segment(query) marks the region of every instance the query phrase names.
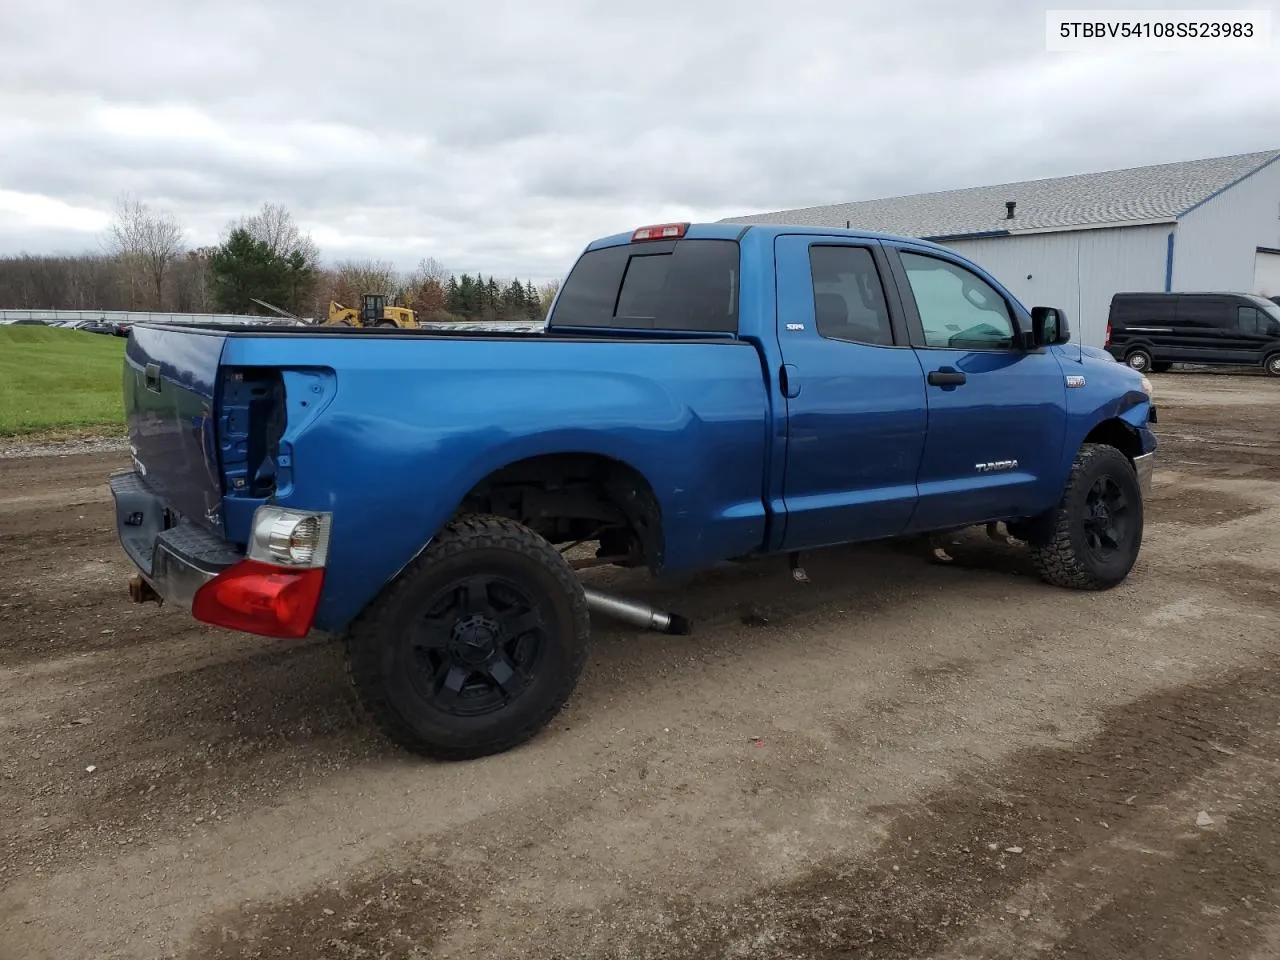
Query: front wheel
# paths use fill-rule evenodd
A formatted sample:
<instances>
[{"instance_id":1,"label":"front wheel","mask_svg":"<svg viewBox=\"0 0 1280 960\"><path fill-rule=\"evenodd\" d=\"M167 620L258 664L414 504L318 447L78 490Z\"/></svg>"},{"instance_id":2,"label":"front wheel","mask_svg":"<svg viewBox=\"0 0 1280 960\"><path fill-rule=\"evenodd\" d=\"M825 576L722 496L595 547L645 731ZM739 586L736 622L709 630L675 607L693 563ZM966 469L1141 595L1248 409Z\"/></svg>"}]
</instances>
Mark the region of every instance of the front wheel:
<instances>
[{"instance_id":1,"label":"front wheel","mask_svg":"<svg viewBox=\"0 0 1280 960\"><path fill-rule=\"evenodd\" d=\"M583 589L564 557L544 538L515 521L493 516L466 516L449 523L423 554L406 568L350 629L347 642L348 669L359 699L384 732L402 746L428 757L449 760L468 759L503 752L533 737L563 708L585 665L590 620Z\"/></svg>"},{"instance_id":2,"label":"front wheel","mask_svg":"<svg viewBox=\"0 0 1280 960\"><path fill-rule=\"evenodd\" d=\"M1280 353L1277 353L1267 358L1264 364L1264 368L1269 375L1276 377L1280 377Z\"/></svg>"},{"instance_id":3,"label":"front wheel","mask_svg":"<svg viewBox=\"0 0 1280 960\"><path fill-rule=\"evenodd\" d=\"M1057 506L1044 519L1043 536L1031 545L1032 558L1043 580L1056 586L1084 590L1106 590L1124 581L1138 558L1143 535L1144 505L1136 471L1126 456L1114 447L1102 444L1084 444L1076 455L1063 496Z\"/></svg>"}]
</instances>

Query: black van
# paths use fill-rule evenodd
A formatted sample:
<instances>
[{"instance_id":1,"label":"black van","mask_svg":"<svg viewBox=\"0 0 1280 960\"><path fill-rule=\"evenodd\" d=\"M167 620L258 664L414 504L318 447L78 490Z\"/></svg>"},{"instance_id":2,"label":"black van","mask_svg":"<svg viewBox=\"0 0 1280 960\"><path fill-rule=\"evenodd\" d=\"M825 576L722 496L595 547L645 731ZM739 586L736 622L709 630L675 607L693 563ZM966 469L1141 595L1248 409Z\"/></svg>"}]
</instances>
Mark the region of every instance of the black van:
<instances>
[{"instance_id":1,"label":"black van","mask_svg":"<svg viewBox=\"0 0 1280 960\"><path fill-rule=\"evenodd\" d=\"M1262 365L1266 372L1280 378L1280 305L1262 296L1233 293L1118 293L1112 299L1104 347L1118 360L1139 371L1165 372L1175 363L1192 363L1210 365Z\"/></svg>"}]
</instances>

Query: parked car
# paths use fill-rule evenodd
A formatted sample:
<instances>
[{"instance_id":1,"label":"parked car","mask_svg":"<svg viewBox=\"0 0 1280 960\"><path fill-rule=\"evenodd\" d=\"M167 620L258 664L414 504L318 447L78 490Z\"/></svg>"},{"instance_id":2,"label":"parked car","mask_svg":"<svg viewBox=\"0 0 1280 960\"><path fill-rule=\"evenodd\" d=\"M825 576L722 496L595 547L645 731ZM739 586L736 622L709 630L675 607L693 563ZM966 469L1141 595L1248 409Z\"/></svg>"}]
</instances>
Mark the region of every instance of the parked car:
<instances>
[{"instance_id":1,"label":"parked car","mask_svg":"<svg viewBox=\"0 0 1280 960\"><path fill-rule=\"evenodd\" d=\"M584 587L559 545L597 542L595 560L664 574L697 571L721 561L784 554L802 581L802 552L839 544L935 533L999 521L1028 546L1043 580L1067 588L1102 591L1124 581L1138 556L1155 449L1150 383L1099 349L1071 344L1065 315L1049 306L1028 310L992 276L956 253L924 241L818 228L664 224L596 240L576 260L540 334L368 328L135 325L126 347L124 389L134 469L111 476L119 539L140 573L130 585L134 600L166 600L205 622L270 637L300 637L313 630L343 635L357 694L385 732L411 750L446 759L504 751L536 734L566 702L585 664L590 615L635 611L635 604ZM656 612L653 624L679 630L678 618Z\"/></svg>"},{"instance_id":2,"label":"parked car","mask_svg":"<svg viewBox=\"0 0 1280 960\"><path fill-rule=\"evenodd\" d=\"M1258 295L1233 293L1116 293L1111 302L1105 345L1112 356L1139 371L1165 372L1178 362L1202 364L1260 366L1273 376L1280 376L1280 305Z\"/></svg>"}]
</instances>

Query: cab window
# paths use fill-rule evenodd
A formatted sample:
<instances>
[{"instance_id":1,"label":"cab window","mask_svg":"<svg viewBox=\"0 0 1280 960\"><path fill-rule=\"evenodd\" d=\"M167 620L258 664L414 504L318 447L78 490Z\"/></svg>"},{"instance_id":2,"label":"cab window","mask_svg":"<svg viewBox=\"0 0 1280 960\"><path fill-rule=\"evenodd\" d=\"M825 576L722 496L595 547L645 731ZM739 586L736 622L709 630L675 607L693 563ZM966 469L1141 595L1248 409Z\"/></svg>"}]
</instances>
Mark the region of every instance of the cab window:
<instances>
[{"instance_id":1,"label":"cab window","mask_svg":"<svg viewBox=\"0 0 1280 960\"><path fill-rule=\"evenodd\" d=\"M937 257L903 251L901 258L920 317L927 347L959 349L1009 349L1014 346L1016 331L1008 303L992 286L972 271Z\"/></svg>"}]
</instances>

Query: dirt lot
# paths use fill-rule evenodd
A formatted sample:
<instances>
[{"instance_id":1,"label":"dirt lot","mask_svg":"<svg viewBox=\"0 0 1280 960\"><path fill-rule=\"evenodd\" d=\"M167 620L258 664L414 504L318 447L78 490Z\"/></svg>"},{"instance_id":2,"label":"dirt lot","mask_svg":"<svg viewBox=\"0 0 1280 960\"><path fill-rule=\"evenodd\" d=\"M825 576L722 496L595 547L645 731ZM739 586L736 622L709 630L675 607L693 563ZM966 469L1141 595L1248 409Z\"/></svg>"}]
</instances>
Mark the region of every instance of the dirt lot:
<instances>
[{"instance_id":1,"label":"dirt lot","mask_svg":"<svg viewBox=\"0 0 1280 960\"><path fill-rule=\"evenodd\" d=\"M282 644L199 627L172 611L131 606L123 589L129 569L115 543L103 479L121 453L0 459L0 950L2 960L162 957L896 957L1262 958L1280 956L1280 570L1280 384L1257 377L1157 376L1162 460L1142 560L1128 584L1102 596L1043 587L1018 550L975 536L955 546L952 567L902 547L838 551L812 559L810 585L793 584L780 563L657 586L625 571L610 576L634 594L662 598L698 621L693 638L666 638L602 624L580 693L558 723L525 748L484 761L443 766L409 759L384 744L358 717L333 643Z\"/></svg>"}]
</instances>

